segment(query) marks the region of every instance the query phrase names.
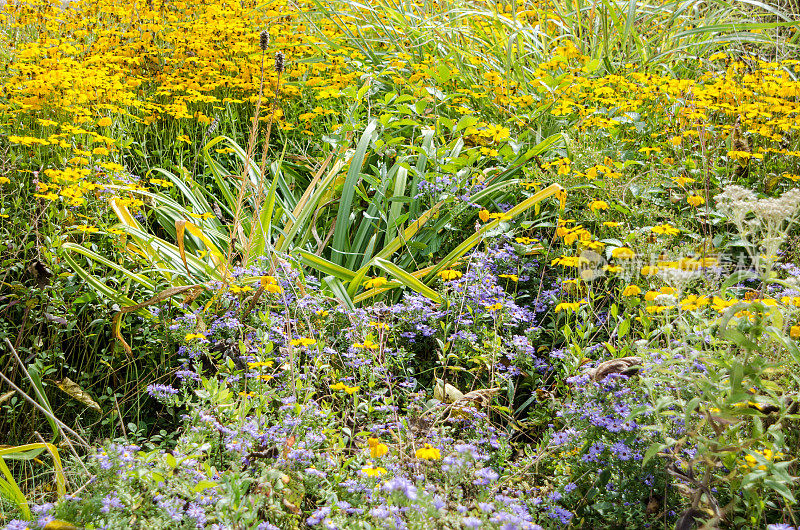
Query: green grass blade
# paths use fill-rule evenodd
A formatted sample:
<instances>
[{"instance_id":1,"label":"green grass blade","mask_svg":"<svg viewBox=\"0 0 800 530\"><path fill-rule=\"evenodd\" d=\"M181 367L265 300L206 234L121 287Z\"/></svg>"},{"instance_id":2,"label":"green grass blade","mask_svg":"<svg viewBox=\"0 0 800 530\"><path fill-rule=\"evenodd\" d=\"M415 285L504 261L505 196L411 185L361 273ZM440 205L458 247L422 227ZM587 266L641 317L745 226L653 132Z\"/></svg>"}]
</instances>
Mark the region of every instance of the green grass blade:
<instances>
[{"instance_id":1,"label":"green grass blade","mask_svg":"<svg viewBox=\"0 0 800 530\"><path fill-rule=\"evenodd\" d=\"M377 258L373 261L375 266L383 270L394 277L407 287L424 296L438 303L442 302L440 295L435 291L427 286L411 274L394 264L381 258Z\"/></svg>"},{"instance_id":2,"label":"green grass blade","mask_svg":"<svg viewBox=\"0 0 800 530\"><path fill-rule=\"evenodd\" d=\"M358 143L349 168L343 187L342 194L339 201L339 205L333 239L331 259L336 265L343 265L349 247L347 239L350 229L350 218L356 183L358 182L367 150L377 126L377 120L372 120L367 126Z\"/></svg>"}]
</instances>

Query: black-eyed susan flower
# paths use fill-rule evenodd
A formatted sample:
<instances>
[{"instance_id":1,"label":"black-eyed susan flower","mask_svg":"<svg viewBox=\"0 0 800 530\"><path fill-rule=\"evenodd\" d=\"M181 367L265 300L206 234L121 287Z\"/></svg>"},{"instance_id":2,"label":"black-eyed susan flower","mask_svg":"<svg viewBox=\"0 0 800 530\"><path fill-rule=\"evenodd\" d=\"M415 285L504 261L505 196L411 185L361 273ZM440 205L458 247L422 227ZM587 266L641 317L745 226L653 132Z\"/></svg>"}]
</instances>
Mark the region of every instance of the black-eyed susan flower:
<instances>
[{"instance_id":1,"label":"black-eyed susan flower","mask_svg":"<svg viewBox=\"0 0 800 530\"><path fill-rule=\"evenodd\" d=\"M441 460L441 453L439 449L434 447L427 443L421 448L416 450L415 457L421 460Z\"/></svg>"},{"instance_id":2,"label":"black-eyed susan flower","mask_svg":"<svg viewBox=\"0 0 800 530\"><path fill-rule=\"evenodd\" d=\"M386 444L382 443L380 439L372 437L368 439L368 445L371 458L379 458L383 456L388 453L389 448Z\"/></svg>"},{"instance_id":3,"label":"black-eyed susan flower","mask_svg":"<svg viewBox=\"0 0 800 530\"><path fill-rule=\"evenodd\" d=\"M642 292L641 288L636 285L629 285L623 290L622 295L625 296L638 296Z\"/></svg>"},{"instance_id":4,"label":"black-eyed susan flower","mask_svg":"<svg viewBox=\"0 0 800 530\"><path fill-rule=\"evenodd\" d=\"M386 284L389 281L385 277L379 276L381 277L376 277L371 279L364 282L363 285L366 289L378 288Z\"/></svg>"},{"instance_id":5,"label":"black-eyed susan flower","mask_svg":"<svg viewBox=\"0 0 800 530\"><path fill-rule=\"evenodd\" d=\"M450 269L446 269L439 272L438 274L442 279L447 281L452 280L458 279L458 278L462 277L462 272Z\"/></svg>"}]
</instances>

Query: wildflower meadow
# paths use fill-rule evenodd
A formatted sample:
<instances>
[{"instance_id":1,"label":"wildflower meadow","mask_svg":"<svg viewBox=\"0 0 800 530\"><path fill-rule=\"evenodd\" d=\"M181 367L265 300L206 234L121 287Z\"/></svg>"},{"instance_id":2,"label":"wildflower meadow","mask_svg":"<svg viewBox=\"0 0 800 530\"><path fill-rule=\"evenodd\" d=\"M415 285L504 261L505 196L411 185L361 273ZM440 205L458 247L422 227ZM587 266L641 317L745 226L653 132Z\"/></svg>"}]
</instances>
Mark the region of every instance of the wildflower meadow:
<instances>
[{"instance_id":1,"label":"wildflower meadow","mask_svg":"<svg viewBox=\"0 0 800 530\"><path fill-rule=\"evenodd\" d=\"M0 13L0 529L29 529L641 529L798 529L800 521L800 23L799 0L128 0L4 0Z\"/></svg>"}]
</instances>

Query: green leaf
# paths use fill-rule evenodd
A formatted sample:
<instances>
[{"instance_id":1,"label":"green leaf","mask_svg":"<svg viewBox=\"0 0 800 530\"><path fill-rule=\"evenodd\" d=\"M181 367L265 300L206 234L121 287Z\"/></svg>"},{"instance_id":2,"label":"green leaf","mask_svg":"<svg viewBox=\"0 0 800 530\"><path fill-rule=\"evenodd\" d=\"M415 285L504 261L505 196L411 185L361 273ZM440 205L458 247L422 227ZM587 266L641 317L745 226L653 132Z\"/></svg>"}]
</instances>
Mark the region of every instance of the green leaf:
<instances>
[{"instance_id":1,"label":"green leaf","mask_svg":"<svg viewBox=\"0 0 800 530\"><path fill-rule=\"evenodd\" d=\"M365 160L367 150L377 126L376 120L371 120L358 142L354 155L350 162L350 166L343 187L342 194L339 200L339 205L333 238L331 259L337 265L343 265L349 249L348 238L353 199L355 192L356 184L360 177L360 172Z\"/></svg>"},{"instance_id":2,"label":"green leaf","mask_svg":"<svg viewBox=\"0 0 800 530\"><path fill-rule=\"evenodd\" d=\"M381 258L375 258L374 265L378 267L390 274L396 278L407 287L417 292L438 303L443 302L438 293L424 284L412 275L391 262Z\"/></svg>"},{"instance_id":3,"label":"green leaf","mask_svg":"<svg viewBox=\"0 0 800 530\"><path fill-rule=\"evenodd\" d=\"M193 492L199 493L207 489L212 488L218 486L218 483L212 481L206 480L200 480L193 488Z\"/></svg>"}]
</instances>

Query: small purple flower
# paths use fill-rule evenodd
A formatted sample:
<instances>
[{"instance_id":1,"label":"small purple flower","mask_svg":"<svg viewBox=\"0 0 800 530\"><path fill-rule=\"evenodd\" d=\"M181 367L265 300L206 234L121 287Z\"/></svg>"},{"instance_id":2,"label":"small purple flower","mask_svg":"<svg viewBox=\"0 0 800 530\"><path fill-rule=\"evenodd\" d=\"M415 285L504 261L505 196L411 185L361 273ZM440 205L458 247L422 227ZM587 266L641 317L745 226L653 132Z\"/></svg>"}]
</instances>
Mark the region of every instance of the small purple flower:
<instances>
[{"instance_id":1,"label":"small purple flower","mask_svg":"<svg viewBox=\"0 0 800 530\"><path fill-rule=\"evenodd\" d=\"M478 478L472 482L477 485L487 485L493 482L499 478L499 474L491 468L483 468L475 472L475 474Z\"/></svg>"},{"instance_id":2,"label":"small purple flower","mask_svg":"<svg viewBox=\"0 0 800 530\"><path fill-rule=\"evenodd\" d=\"M166 402L170 402L173 396L179 393L178 389L176 389L168 385L158 384L152 384L147 386L147 390L150 396L159 401Z\"/></svg>"},{"instance_id":3,"label":"small purple flower","mask_svg":"<svg viewBox=\"0 0 800 530\"><path fill-rule=\"evenodd\" d=\"M409 500L415 500L418 498L417 489L410 481L402 477L395 477L386 482L381 488L382 491L389 492L399 491Z\"/></svg>"},{"instance_id":4,"label":"small purple flower","mask_svg":"<svg viewBox=\"0 0 800 530\"><path fill-rule=\"evenodd\" d=\"M482 521L476 517L467 517L462 520L463 525L467 528L472 528L472 529L480 527L482 525Z\"/></svg>"},{"instance_id":5,"label":"small purple flower","mask_svg":"<svg viewBox=\"0 0 800 530\"><path fill-rule=\"evenodd\" d=\"M29 522L21 520L11 520L4 528L4 530L31 530Z\"/></svg>"},{"instance_id":6,"label":"small purple flower","mask_svg":"<svg viewBox=\"0 0 800 530\"><path fill-rule=\"evenodd\" d=\"M315 526L319 524L324 521L327 516L331 513L331 507L321 507L311 514L311 516L307 518L306 523L310 526Z\"/></svg>"},{"instance_id":7,"label":"small purple flower","mask_svg":"<svg viewBox=\"0 0 800 530\"><path fill-rule=\"evenodd\" d=\"M195 503L190 503L187 508L185 514L190 518L195 519L197 528L202 528L205 526L207 518L206 515L205 510L202 506Z\"/></svg>"},{"instance_id":8,"label":"small purple flower","mask_svg":"<svg viewBox=\"0 0 800 530\"><path fill-rule=\"evenodd\" d=\"M629 460L634 456L631 450L622 440L613 444L610 448L611 452L619 459L624 461Z\"/></svg>"},{"instance_id":9,"label":"small purple flower","mask_svg":"<svg viewBox=\"0 0 800 530\"><path fill-rule=\"evenodd\" d=\"M110 493L103 498L101 502L102 506L100 510L103 513L109 513L112 508L117 508L121 509L125 507L124 506L121 501L116 495L115 493Z\"/></svg>"}]
</instances>

